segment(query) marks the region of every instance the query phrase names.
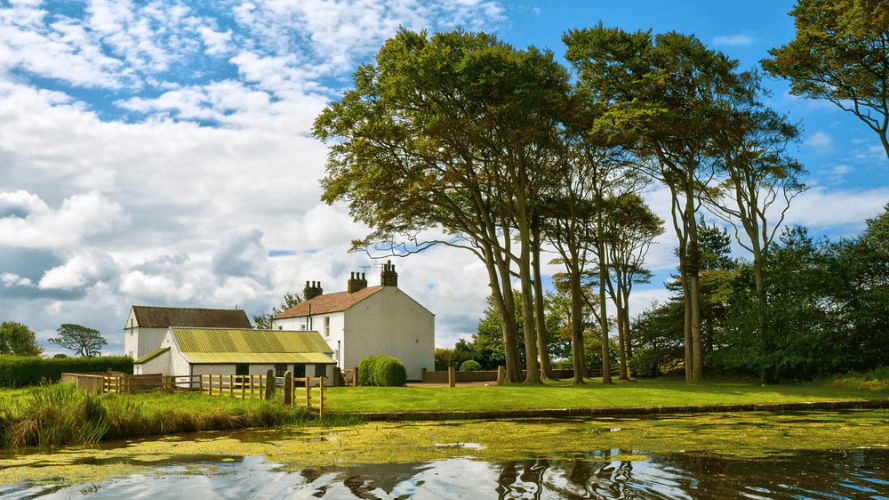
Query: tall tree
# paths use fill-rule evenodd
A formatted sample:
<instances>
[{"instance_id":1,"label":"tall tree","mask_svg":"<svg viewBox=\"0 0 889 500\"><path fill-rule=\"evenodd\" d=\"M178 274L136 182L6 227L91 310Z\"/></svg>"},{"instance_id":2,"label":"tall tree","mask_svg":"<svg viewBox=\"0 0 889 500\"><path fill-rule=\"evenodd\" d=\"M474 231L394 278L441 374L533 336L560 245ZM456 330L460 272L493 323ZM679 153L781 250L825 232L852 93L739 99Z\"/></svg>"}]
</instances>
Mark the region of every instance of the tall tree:
<instances>
[{"instance_id":1,"label":"tall tree","mask_svg":"<svg viewBox=\"0 0 889 500\"><path fill-rule=\"evenodd\" d=\"M35 333L25 325L20 323L9 321L5 321L0 326L0 354L8 354L18 356L38 356L43 353L43 349L37 341Z\"/></svg>"},{"instance_id":2,"label":"tall tree","mask_svg":"<svg viewBox=\"0 0 889 500\"><path fill-rule=\"evenodd\" d=\"M323 201L349 200L351 216L373 228L373 233L357 246L387 243L389 251L420 251L430 245L444 243L469 250L485 262L502 327L510 380L516 381L521 367L518 359L511 282L516 264L521 284L528 381L539 381L536 336L534 327L530 232L538 195L550 181L547 169L568 87L567 74L550 53L531 48L521 52L489 35L457 31L431 36L402 30L380 48L375 64L361 65L354 77L355 88L327 107L315 121L314 136L331 142L326 176L322 181ZM443 238L435 240L419 240L416 235L431 228L443 232Z\"/></svg>"},{"instance_id":3,"label":"tall tree","mask_svg":"<svg viewBox=\"0 0 889 500\"><path fill-rule=\"evenodd\" d=\"M546 237L559 253L561 262L564 266L571 306L570 319L574 384L583 384L584 364L584 310L586 303L581 283L584 272L595 256L601 262L605 256L598 239L605 210L604 193L620 190L621 178L633 177L626 172L627 160L625 153L605 138L591 131L598 112L596 103L588 99L588 94L581 89L573 95L570 120L564 131L566 140L557 174L559 190L549 195L543 206ZM608 328L600 323L600 332L603 336L603 344L607 350ZM600 303L599 319L603 318L604 304ZM603 356L603 362L608 363L609 357ZM602 381L609 382L607 374ZM603 373L611 373L603 367ZM633 183L623 183L625 187Z\"/></svg>"},{"instance_id":4,"label":"tall tree","mask_svg":"<svg viewBox=\"0 0 889 500\"><path fill-rule=\"evenodd\" d=\"M801 164L786 154L788 145L798 140L799 128L774 111L754 100L759 88L758 75L745 74L751 93L739 100L728 100L724 103L728 108L729 117L713 144L721 182L716 188L705 191L706 199L714 214L734 225L736 241L751 253L755 285L763 311L765 311L764 254L770 247L793 198L806 189L800 178L806 173ZM767 335L768 326L767 315L762 315L760 328L763 335Z\"/></svg>"},{"instance_id":5,"label":"tall tree","mask_svg":"<svg viewBox=\"0 0 889 500\"><path fill-rule=\"evenodd\" d=\"M73 324L64 324L57 330L59 337L48 339L48 342L59 345L74 352L81 357L93 357L101 355L101 348L108 343L97 330L79 325Z\"/></svg>"},{"instance_id":6,"label":"tall tree","mask_svg":"<svg viewBox=\"0 0 889 500\"><path fill-rule=\"evenodd\" d=\"M889 125L889 0L800 0L790 14L795 18L796 38L787 44L769 51L773 58L761 61L763 68L770 73L790 80L792 94L817 99L826 99L845 111L852 113L878 135L886 153L889 157L889 141L886 136Z\"/></svg>"},{"instance_id":7,"label":"tall tree","mask_svg":"<svg viewBox=\"0 0 889 500\"><path fill-rule=\"evenodd\" d=\"M650 32L628 33L619 29L606 29L601 24L595 28L571 31L563 37L568 49L566 57L579 72L580 83L594 95L597 101L609 105L598 123L599 129L625 141L632 140L636 151L651 175L669 188L672 198L672 222L678 239L682 283L685 290L687 380L703 381L703 362L701 350L700 275L696 217L704 191L714 174L710 147L715 134L724 124L725 112L715 104L725 96L746 91L736 72L737 62L716 51L709 50L695 37L672 32L652 37Z\"/></svg>"},{"instance_id":8,"label":"tall tree","mask_svg":"<svg viewBox=\"0 0 889 500\"><path fill-rule=\"evenodd\" d=\"M630 192L618 200L613 206L608 218L605 237L607 246L609 267L608 292L617 310L618 343L620 366L620 378L629 379L629 361L631 355L629 300L634 284L649 283L651 273L643 267L646 253L654 239L664 231L663 227L664 221L655 215L637 194Z\"/></svg>"}]
</instances>

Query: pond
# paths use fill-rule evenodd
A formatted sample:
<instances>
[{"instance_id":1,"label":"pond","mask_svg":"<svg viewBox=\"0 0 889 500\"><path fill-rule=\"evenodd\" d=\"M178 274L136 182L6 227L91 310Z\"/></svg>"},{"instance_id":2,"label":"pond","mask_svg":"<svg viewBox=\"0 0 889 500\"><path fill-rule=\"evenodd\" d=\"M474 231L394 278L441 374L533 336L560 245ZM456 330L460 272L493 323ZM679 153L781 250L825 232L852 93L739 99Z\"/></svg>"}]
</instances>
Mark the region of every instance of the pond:
<instances>
[{"instance_id":1,"label":"pond","mask_svg":"<svg viewBox=\"0 0 889 500\"><path fill-rule=\"evenodd\" d=\"M95 449L63 450L52 453L25 453L0 459L0 498L124 498L205 498L234 499L255 498L406 499L410 498L511 499L601 498L606 499L889 499L889 414L878 411L787 415L721 414L655 419L605 419L364 424L352 427L216 433L109 444Z\"/></svg>"}]
</instances>

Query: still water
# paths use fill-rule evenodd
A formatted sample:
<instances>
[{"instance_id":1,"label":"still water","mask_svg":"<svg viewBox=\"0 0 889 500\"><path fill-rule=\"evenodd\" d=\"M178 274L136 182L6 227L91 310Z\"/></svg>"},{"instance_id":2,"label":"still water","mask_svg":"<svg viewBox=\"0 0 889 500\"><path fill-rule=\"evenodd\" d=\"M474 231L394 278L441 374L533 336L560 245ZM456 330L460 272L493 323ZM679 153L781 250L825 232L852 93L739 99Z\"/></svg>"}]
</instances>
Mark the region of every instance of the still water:
<instances>
[{"instance_id":1,"label":"still water","mask_svg":"<svg viewBox=\"0 0 889 500\"><path fill-rule=\"evenodd\" d=\"M775 426L776 417L730 416L683 419L681 426L670 422L621 421L554 423L494 423L406 425L383 424L333 430L219 433L129 442L97 449L38 454L0 460L0 499L239 499L695 499L858 499L889 500L889 447L885 447L886 413L853 417L843 415L788 417ZM655 452L629 447L595 447L599 444L621 439L655 445L692 428L692 432ZM813 451L793 451L794 444L812 445L800 439L806 431L839 445ZM746 444L759 439L759 445L747 448L728 431L745 427ZM496 429L520 437L514 442L501 436L485 440ZM471 436L476 442L453 441L455 436ZM709 431L714 435L701 442L692 439ZM716 434L731 438L721 446ZM94 477L77 473L103 471ZM690 445L695 451L671 449ZM754 424L768 431L750 431ZM871 441L875 446L852 446Z\"/></svg>"},{"instance_id":2,"label":"still water","mask_svg":"<svg viewBox=\"0 0 889 500\"><path fill-rule=\"evenodd\" d=\"M278 465L256 455L223 462L209 460L165 464L149 472L107 481L65 487L16 485L0 486L0 497L14 499L36 498L49 499L169 499L178 498L201 499L494 499L712 499L889 499L889 454L884 450L859 450L851 452L806 453L778 460L738 460L686 454L654 455L648 459L636 461L607 460L609 452L601 452L595 461L582 459L566 460L541 459L495 463L464 458L456 458L422 463L374 465L347 467L309 467L296 472L279 471Z\"/></svg>"}]
</instances>

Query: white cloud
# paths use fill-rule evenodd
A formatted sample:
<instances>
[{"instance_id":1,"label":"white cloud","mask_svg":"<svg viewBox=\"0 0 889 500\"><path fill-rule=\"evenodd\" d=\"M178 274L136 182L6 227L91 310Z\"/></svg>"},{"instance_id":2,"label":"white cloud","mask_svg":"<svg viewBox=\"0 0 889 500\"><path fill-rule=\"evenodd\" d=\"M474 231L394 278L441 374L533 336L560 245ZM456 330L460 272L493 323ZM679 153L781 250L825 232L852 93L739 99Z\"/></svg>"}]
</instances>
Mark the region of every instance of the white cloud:
<instances>
[{"instance_id":1,"label":"white cloud","mask_svg":"<svg viewBox=\"0 0 889 500\"><path fill-rule=\"evenodd\" d=\"M824 155L832 153L834 149L831 137L822 131L819 131L814 134L805 140L803 144L814 149L817 154Z\"/></svg>"},{"instance_id":2,"label":"white cloud","mask_svg":"<svg viewBox=\"0 0 889 500\"><path fill-rule=\"evenodd\" d=\"M808 190L796 197L787 213L785 224L790 225L802 225L814 230L837 229L841 235L853 236L859 234L864 227L865 219L873 217L880 213L889 199L889 186L868 190L839 190L829 191L823 187L817 187Z\"/></svg>"},{"instance_id":3,"label":"white cloud","mask_svg":"<svg viewBox=\"0 0 889 500\"><path fill-rule=\"evenodd\" d=\"M0 233L5 235L3 244L9 246L33 248L56 248L76 244L94 235L115 231L129 224L131 219L124 211L122 206L108 200L98 192L74 195L64 201L59 209L53 210L37 196L22 191L11 193L0 193L0 205L16 206L28 213L23 217L12 215L0 219Z\"/></svg>"},{"instance_id":4,"label":"white cloud","mask_svg":"<svg viewBox=\"0 0 889 500\"><path fill-rule=\"evenodd\" d=\"M756 41L754 37L745 33L727 36L719 36L714 38L713 43L716 46L745 47L753 45Z\"/></svg>"},{"instance_id":5,"label":"white cloud","mask_svg":"<svg viewBox=\"0 0 889 500\"><path fill-rule=\"evenodd\" d=\"M12 273L0 273L0 281L2 281L3 285L7 287L14 286L30 286L33 284L30 279L22 277Z\"/></svg>"},{"instance_id":6,"label":"white cloud","mask_svg":"<svg viewBox=\"0 0 889 500\"><path fill-rule=\"evenodd\" d=\"M108 281L114 278L118 271L118 267L111 257L97 248L89 248L77 251L64 265L51 269L45 273L38 285L40 289L48 289L71 290L92 285L100 281Z\"/></svg>"}]
</instances>

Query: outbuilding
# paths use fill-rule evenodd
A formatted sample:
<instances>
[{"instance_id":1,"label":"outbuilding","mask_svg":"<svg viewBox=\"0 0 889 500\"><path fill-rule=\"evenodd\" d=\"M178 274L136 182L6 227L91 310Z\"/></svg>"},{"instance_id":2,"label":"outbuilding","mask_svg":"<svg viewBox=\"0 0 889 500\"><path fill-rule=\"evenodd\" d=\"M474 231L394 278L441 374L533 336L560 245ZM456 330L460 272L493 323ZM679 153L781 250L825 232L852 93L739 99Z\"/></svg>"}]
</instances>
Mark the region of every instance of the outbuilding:
<instances>
[{"instance_id":1,"label":"outbuilding","mask_svg":"<svg viewBox=\"0 0 889 500\"><path fill-rule=\"evenodd\" d=\"M192 376L206 374L231 375L264 375L271 369L279 377L289 370L295 378L327 376L326 385L333 385L335 381L335 362L331 357L332 351L317 331L307 331L169 327L160 347L135 361L134 374L161 374L169 376Z\"/></svg>"}]
</instances>

